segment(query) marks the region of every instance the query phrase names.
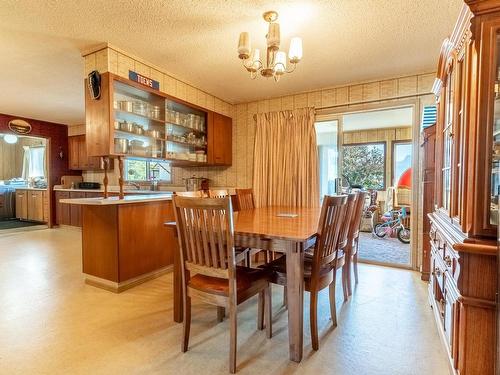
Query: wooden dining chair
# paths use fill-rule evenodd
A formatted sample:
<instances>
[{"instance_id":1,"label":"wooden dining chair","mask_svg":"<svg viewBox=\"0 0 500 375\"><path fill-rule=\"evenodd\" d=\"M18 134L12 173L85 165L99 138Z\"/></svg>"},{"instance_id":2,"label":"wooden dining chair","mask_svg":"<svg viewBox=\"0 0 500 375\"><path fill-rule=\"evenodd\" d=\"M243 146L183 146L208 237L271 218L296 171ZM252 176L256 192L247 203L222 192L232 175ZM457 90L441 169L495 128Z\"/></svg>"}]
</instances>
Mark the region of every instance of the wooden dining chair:
<instances>
[{"instance_id":1,"label":"wooden dining chair","mask_svg":"<svg viewBox=\"0 0 500 375\"><path fill-rule=\"evenodd\" d=\"M342 267L342 287L343 291L344 301L347 301L349 296L348 285L348 270L346 266L346 255L348 251L349 243L349 232L351 221L351 219L355 209L358 197L358 193L349 193L347 199L346 210L344 219L342 223L341 230L339 237L338 245L338 261L337 263L338 267Z\"/></svg>"},{"instance_id":2,"label":"wooden dining chair","mask_svg":"<svg viewBox=\"0 0 500 375\"><path fill-rule=\"evenodd\" d=\"M338 244L348 206L348 196L342 195L338 196L324 196L314 248L307 252L304 257L304 287L306 291L310 292L310 325L313 350L318 350L319 346L317 323L317 312L318 294L320 290L329 287L330 310L333 324L337 325L335 296L336 288L336 276L337 270L343 265L339 265L339 261L344 259L338 256ZM286 261L284 256L260 267L269 270L273 272L272 282L282 285L286 285Z\"/></svg>"},{"instance_id":3,"label":"wooden dining chair","mask_svg":"<svg viewBox=\"0 0 500 375\"><path fill-rule=\"evenodd\" d=\"M366 199L369 194L368 192L359 192L354 210L352 216L348 238L348 244L346 254L346 272L348 295L352 296L352 286L351 265L352 263L355 281L356 285L358 282L358 252L359 238L361 219L364 209Z\"/></svg>"},{"instance_id":4,"label":"wooden dining chair","mask_svg":"<svg viewBox=\"0 0 500 375\"><path fill-rule=\"evenodd\" d=\"M203 195L202 191L184 191L182 192L175 192L176 195L184 197L194 197L199 198L203 197Z\"/></svg>"},{"instance_id":5,"label":"wooden dining chair","mask_svg":"<svg viewBox=\"0 0 500 375\"><path fill-rule=\"evenodd\" d=\"M236 266L234 239L233 212L230 197L220 198L194 198L174 196L173 201L174 211L177 227L180 252L183 296L183 327L182 353L188 350L191 319L191 298L198 298L202 301L216 306L219 320L223 317L224 309L228 309L230 334L229 367L231 373L235 373L236 369L237 335L237 306L251 297L258 294L258 329L262 330L265 326L268 339L272 334L271 309L271 297L269 279L269 271Z\"/></svg>"},{"instance_id":6,"label":"wooden dining chair","mask_svg":"<svg viewBox=\"0 0 500 375\"><path fill-rule=\"evenodd\" d=\"M253 189L235 189L237 200L238 210L247 210L255 208L253 192ZM274 259L274 253L268 249L251 249L250 251L249 266L253 265L251 261L254 256L255 258L255 263L259 263L259 254L264 254L264 262L268 263L269 261Z\"/></svg>"},{"instance_id":7,"label":"wooden dining chair","mask_svg":"<svg viewBox=\"0 0 500 375\"><path fill-rule=\"evenodd\" d=\"M224 189L221 189L217 190L209 190L209 192L208 196L211 198L223 198L229 196L229 194L228 190Z\"/></svg>"},{"instance_id":8,"label":"wooden dining chair","mask_svg":"<svg viewBox=\"0 0 500 375\"><path fill-rule=\"evenodd\" d=\"M241 210L246 210L255 208L254 198L253 193L253 189L235 189L236 194L238 203L238 209Z\"/></svg>"}]
</instances>

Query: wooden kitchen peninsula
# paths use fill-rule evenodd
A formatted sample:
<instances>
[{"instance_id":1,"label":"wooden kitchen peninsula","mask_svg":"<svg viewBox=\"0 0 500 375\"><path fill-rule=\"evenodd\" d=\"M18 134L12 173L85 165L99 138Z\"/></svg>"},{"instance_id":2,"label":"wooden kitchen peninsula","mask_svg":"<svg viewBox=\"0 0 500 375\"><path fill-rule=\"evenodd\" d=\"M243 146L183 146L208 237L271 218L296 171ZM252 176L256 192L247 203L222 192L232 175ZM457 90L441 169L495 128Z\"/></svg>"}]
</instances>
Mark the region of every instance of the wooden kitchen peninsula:
<instances>
[{"instance_id":1,"label":"wooden kitchen peninsula","mask_svg":"<svg viewBox=\"0 0 500 375\"><path fill-rule=\"evenodd\" d=\"M163 226L164 222L175 220L173 212L171 194L158 194L154 195L130 195L121 200L116 197L102 198L60 199L61 203L82 205L82 260L86 283L98 287L118 293L150 279L160 276L171 269L173 262L173 254L177 247L177 243L172 232Z\"/></svg>"}]
</instances>

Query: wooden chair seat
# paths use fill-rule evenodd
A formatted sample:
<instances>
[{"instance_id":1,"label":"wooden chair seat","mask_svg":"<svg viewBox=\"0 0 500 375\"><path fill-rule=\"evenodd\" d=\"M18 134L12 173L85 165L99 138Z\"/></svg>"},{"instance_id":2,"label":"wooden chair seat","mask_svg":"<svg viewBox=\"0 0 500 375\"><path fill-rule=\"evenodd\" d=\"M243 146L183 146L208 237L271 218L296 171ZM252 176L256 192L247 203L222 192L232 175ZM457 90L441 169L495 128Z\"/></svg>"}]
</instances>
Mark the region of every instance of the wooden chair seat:
<instances>
[{"instance_id":1,"label":"wooden chair seat","mask_svg":"<svg viewBox=\"0 0 500 375\"><path fill-rule=\"evenodd\" d=\"M236 278L237 300L238 304L244 301L255 294L250 291L264 289L272 276L267 270L236 266ZM227 279L209 276L201 274L196 274L189 279L188 287L207 293L223 296L229 296L229 285Z\"/></svg>"},{"instance_id":2,"label":"wooden chair seat","mask_svg":"<svg viewBox=\"0 0 500 375\"><path fill-rule=\"evenodd\" d=\"M272 272L270 281L273 283L286 286L286 257L283 256L266 264L259 266L259 268ZM310 282L313 272L313 251L307 251L304 255L304 272L305 290L310 292ZM329 264L320 267L319 274L318 273L319 278L318 283L322 289L327 286L333 281L333 266ZM337 256L336 268L341 269L345 263L345 255L341 250Z\"/></svg>"}]
</instances>

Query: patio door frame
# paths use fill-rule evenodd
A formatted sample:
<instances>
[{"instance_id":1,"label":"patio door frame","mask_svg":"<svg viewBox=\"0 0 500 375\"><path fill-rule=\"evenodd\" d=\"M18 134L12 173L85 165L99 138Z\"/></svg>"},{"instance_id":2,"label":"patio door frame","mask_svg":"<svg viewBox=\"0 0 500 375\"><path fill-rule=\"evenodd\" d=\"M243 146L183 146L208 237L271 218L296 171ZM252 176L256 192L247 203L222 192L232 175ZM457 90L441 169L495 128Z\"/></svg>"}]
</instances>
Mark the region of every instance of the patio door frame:
<instances>
[{"instance_id":1,"label":"patio door frame","mask_svg":"<svg viewBox=\"0 0 500 375\"><path fill-rule=\"evenodd\" d=\"M410 229L411 234L410 241L410 264L406 265L359 259L359 261L363 263L380 265L406 269L418 270L420 266L418 234L419 226L419 209L421 197L419 197L419 145L420 127L418 126L420 115L418 111L421 105L419 98L411 98L407 99L401 99L394 103L368 103L321 109L316 111L316 122L332 120L338 120L339 126L338 138L339 152L339 164L338 168L340 177L342 174L343 143L343 117L348 114L363 113L375 111L408 108L412 109L412 161L412 202L410 209L413 216L411 220Z\"/></svg>"},{"instance_id":2,"label":"patio door frame","mask_svg":"<svg viewBox=\"0 0 500 375\"><path fill-rule=\"evenodd\" d=\"M337 131L337 138L338 156L337 160L338 166L337 164L338 177L342 177L342 167L343 147L342 143L343 135L343 114L334 115L336 114L328 114L324 115L320 114L316 114L315 119L315 123L322 122L328 122L337 121L338 126Z\"/></svg>"}]
</instances>

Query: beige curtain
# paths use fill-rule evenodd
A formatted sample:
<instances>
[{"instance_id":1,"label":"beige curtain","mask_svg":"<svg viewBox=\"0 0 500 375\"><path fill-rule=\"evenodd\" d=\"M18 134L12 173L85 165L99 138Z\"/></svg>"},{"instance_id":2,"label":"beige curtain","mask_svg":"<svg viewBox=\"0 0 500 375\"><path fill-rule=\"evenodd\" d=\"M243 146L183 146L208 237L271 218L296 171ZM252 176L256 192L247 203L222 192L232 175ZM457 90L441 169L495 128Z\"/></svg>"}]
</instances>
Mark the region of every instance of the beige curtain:
<instances>
[{"instance_id":1,"label":"beige curtain","mask_svg":"<svg viewBox=\"0 0 500 375\"><path fill-rule=\"evenodd\" d=\"M314 108L304 108L296 110L275 112L257 115L254 151L254 164L253 187L256 207L275 206L313 207L319 205L318 156L314 123L315 113Z\"/></svg>"}]
</instances>

